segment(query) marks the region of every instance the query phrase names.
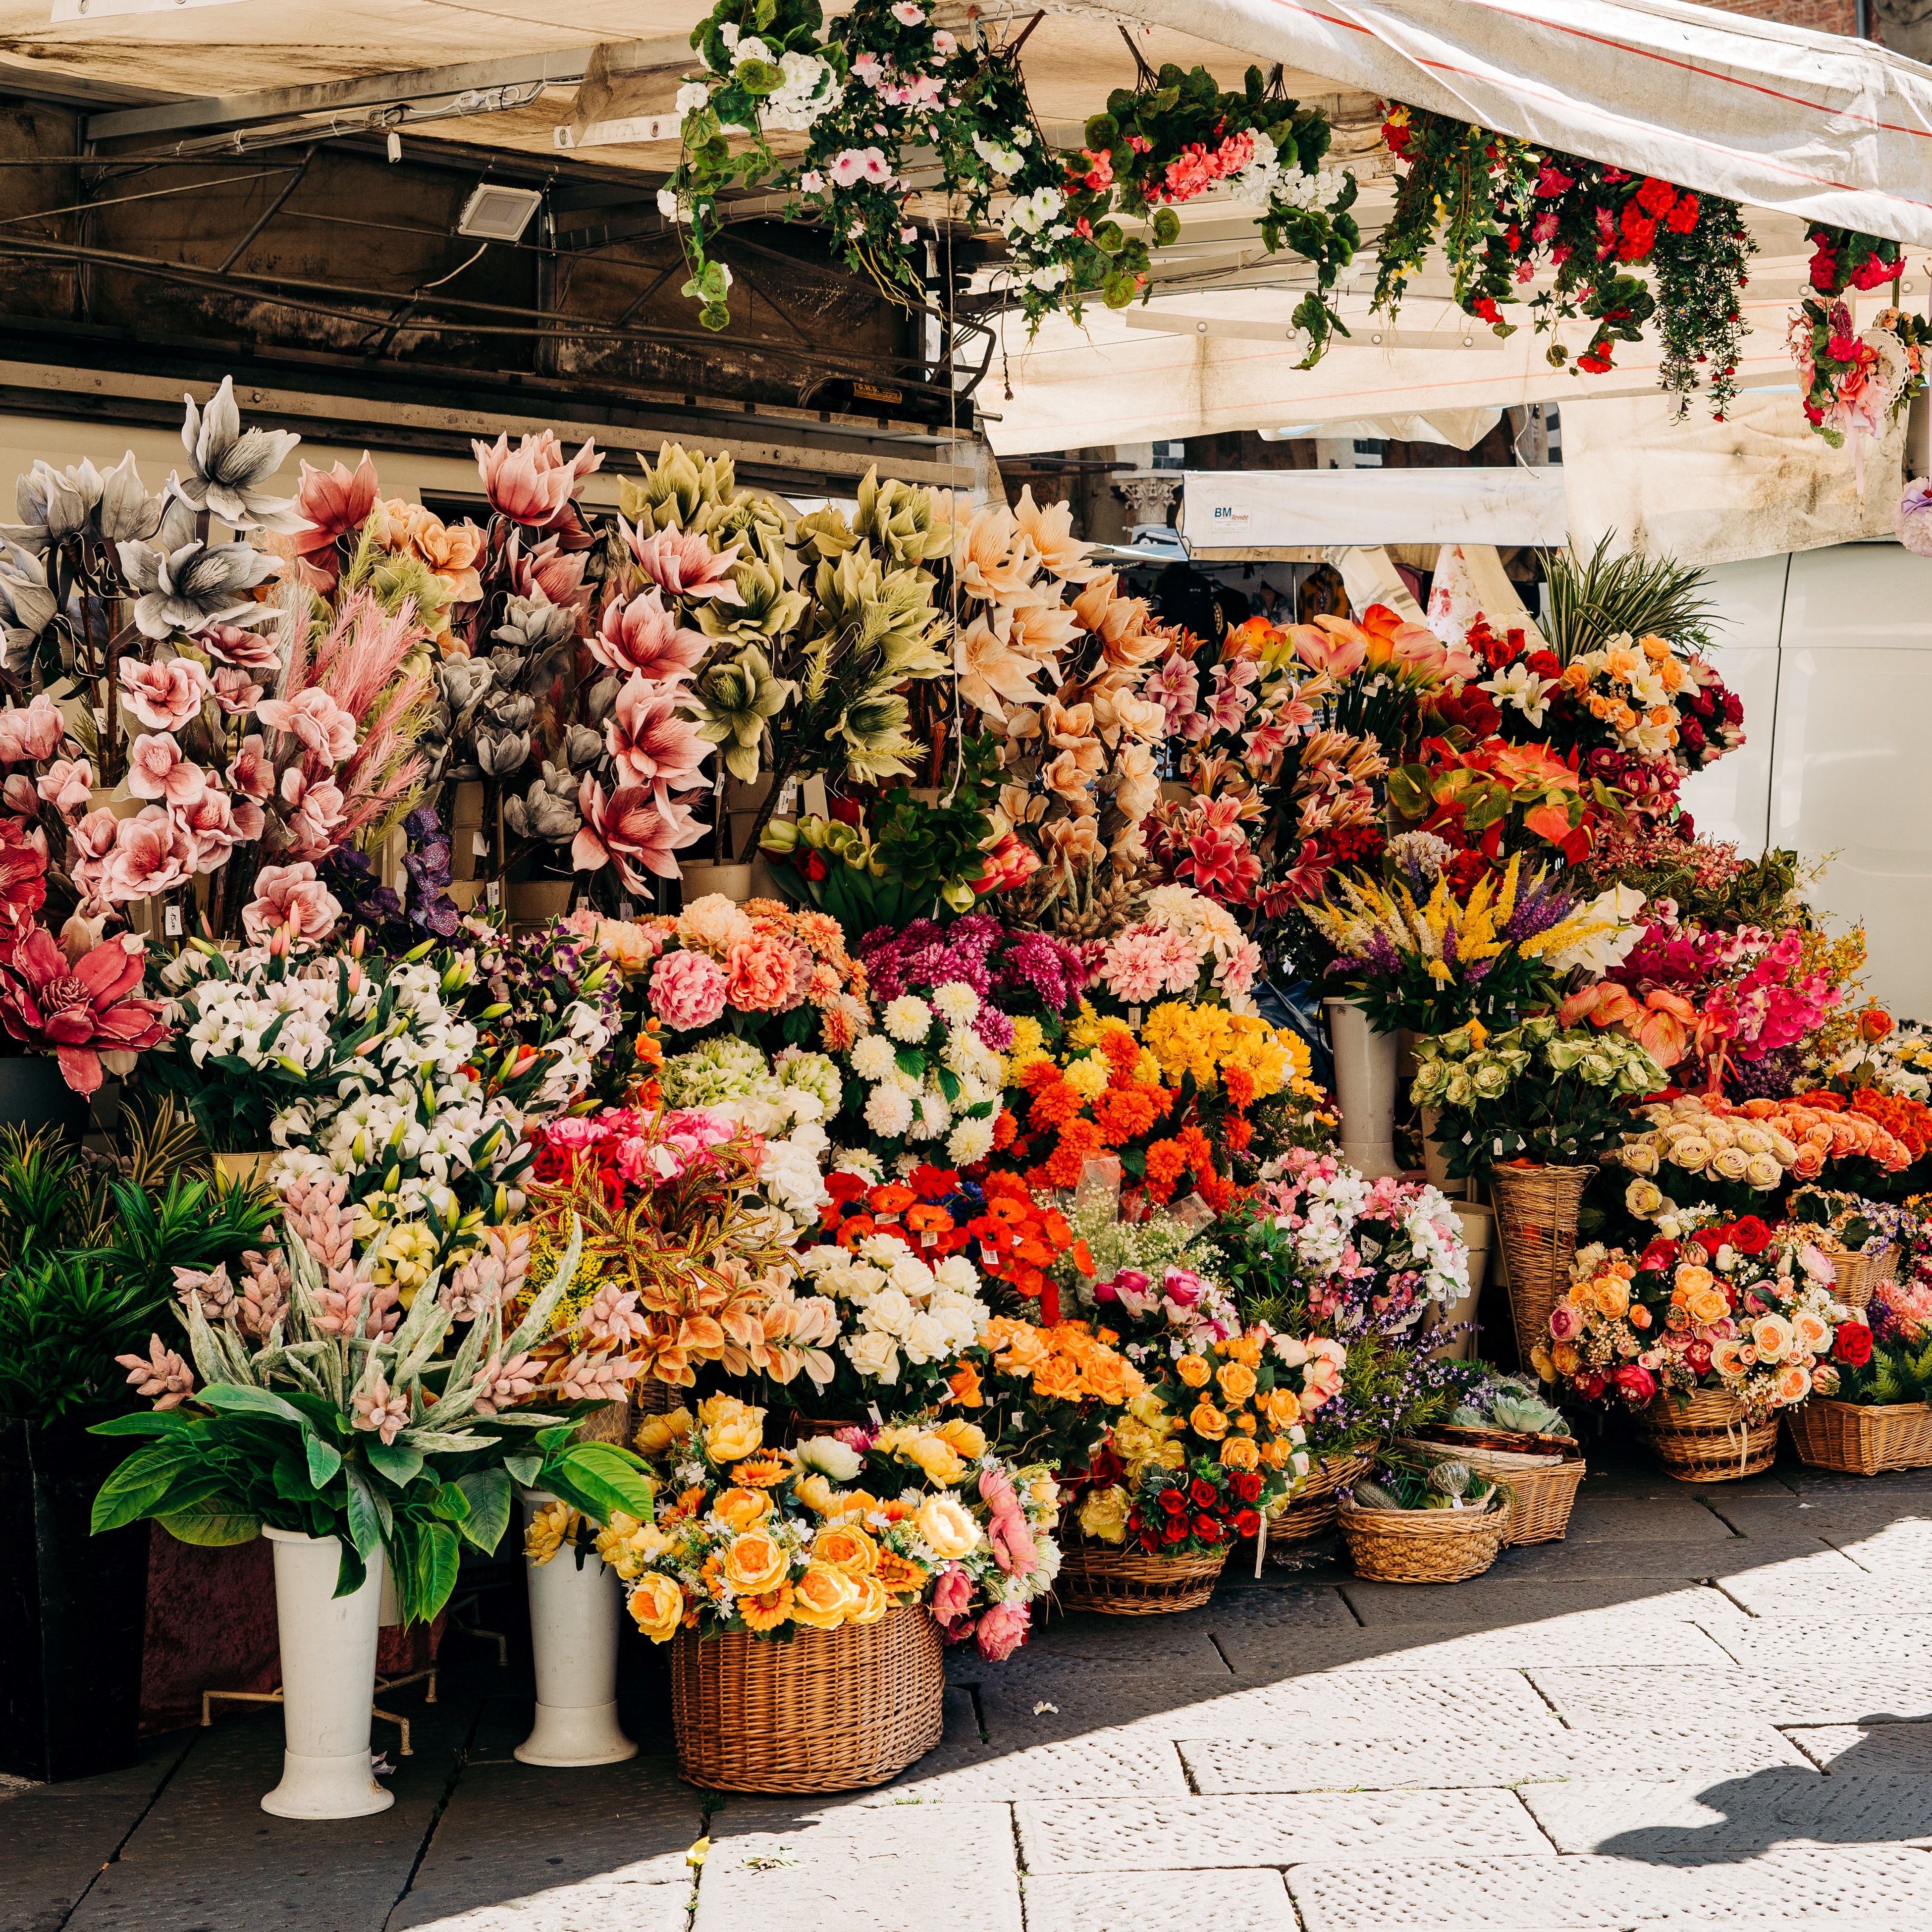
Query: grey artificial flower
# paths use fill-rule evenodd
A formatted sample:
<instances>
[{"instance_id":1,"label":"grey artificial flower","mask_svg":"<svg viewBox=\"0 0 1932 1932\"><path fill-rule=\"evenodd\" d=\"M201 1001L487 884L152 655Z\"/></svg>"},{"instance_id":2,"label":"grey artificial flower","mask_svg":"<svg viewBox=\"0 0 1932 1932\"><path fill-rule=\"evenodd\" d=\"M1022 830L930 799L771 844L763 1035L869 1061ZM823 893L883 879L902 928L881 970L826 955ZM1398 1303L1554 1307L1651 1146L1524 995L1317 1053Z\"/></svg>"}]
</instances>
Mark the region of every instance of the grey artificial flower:
<instances>
[{"instance_id":1,"label":"grey artificial flower","mask_svg":"<svg viewBox=\"0 0 1932 1932\"><path fill-rule=\"evenodd\" d=\"M7 535L13 540L36 550L86 530L103 494L103 480L88 460L61 471L41 460L16 480L16 505L22 521L19 526L9 526Z\"/></svg>"},{"instance_id":2,"label":"grey artificial flower","mask_svg":"<svg viewBox=\"0 0 1932 1932\"><path fill-rule=\"evenodd\" d=\"M209 546L193 536L194 515L188 502L178 496L170 502L160 521L158 544L130 542L117 545L123 574L138 595L134 614L136 626L145 636L164 639L181 630L193 634L216 622L250 623L272 616L273 608L238 595L266 580L276 568L274 558L242 542Z\"/></svg>"},{"instance_id":3,"label":"grey artificial flower","mask_svg":"<svg viewBox=\"0 0 1932 1932\"><path fill-rule=\"evenodd\" d=\"M58 607L54 594L48 587L45 566L29 550L12 544L0 545L0 646L8 658L14 650L29 648L55 616Z\"/></svg>"},{"instance_id":4,"label":"grey artificial flower","mask_svg":"<svg viewBox=\"0 0 1932 1932\"><path fill-rule=\"evenodd\" d=\"M101 535L107 542L144 541L154 536L160 525L166 494L149 496L139 476L132 450L103 479L98 515ZM178 478L171 473L169 481L170 491L178 489Z\"/></svg>"},{"instance_id":5,"label":"grey artificial flower","mask_svg":"<svg viewBox=\"0 0 1932 1932\"><path fill-rule=\"evenodd\" d=\"M504 817L511 830L518 836L538 838L556 844L570 841L580 827L581 818L574 800L575 786L568 773L545 760L542 777L532 783L524 797L508 796L503 804Z\"/></svg>"},{"instance_id":6,"label":"grey artificial flower","mask_svg":"<svg viewBox=\"0 0 1932 1932\"><path fill-rule=\"evenodd\" d=\"M530 596L513 596L506 602L502 620L492 634L495 641L543 661L570 643L575 635L576 614L572 608L556 605L540 593Z\"/></svg>"},{"instance_id":7,"label":"grey artificial flower","mask_svg":"<svg viewBox=\"0 0 1932 1932\"><path fill-rule=\"evenodd\" d=\"M445 658L439 670L443 698L454 716L460 718L472 712L494 685L495 673L490 662L471 658Z\"/></svg>"},{"instance_id":8,"label":"grey artificial flower","mask_svg":"<svg viewBox=\"0 0 1932 1932\"><path fill-rule=\"evenodd\" d=\"M621 688L620 680L613 674L606 676L590 688L585 698L586 715L592 723L601 724L613 710Z\"/></svg>"},{"instance_id":9,"label":"grey artificial flower","mask_svg":"<svg viewBox=\"0 0 1932 1932\"><path fill-rule=\"evenodd\" d=\"M476 761L486 776L500 779L517 772L528 760L532 743L529 732L511 729L491 730L487 728L478 729L476 736Z\"/></svg>"},{"instance_id":10,"label":"grey artificial flower","mask_svg":"<svg viewBox=\"0 0 1932 1932\"><path fill-rule=\"evenodd\" d=\"M527 694L500 690L486 700L483 711L491 723L500 728L526 731L536 716L536 700Z\"/></svg>"},{"instance_id":11,"label":"grey artificial flower","mask_svg":"<svg viewBox=\"0 0 1932 1932\"><path fill-rule=\"evenodd\" d=\"M500 646L490 651L488 661L494 670L499 687L514 686L520 678L528 660L525 652Z\"/></svg>"},{"instance_id":12,"label":"grey artificial flower","mask_svg":"<svg viewBox=\"0 0 1932 1932\"><path fill-rule=\"evenodd\" d=\"M561 749L570 770L580 772L596 763L604 750L604 741L601 734L584 725L572 724L565 730Z\"/></svg>"},{"instance_id":13,"label":"grey artificial flower","mask_svg":"<svg viewBox=\"0 0 1932 1932\"><path fill-rule=\"evenodd\" d=\"M182 439L192 464L192 473L177 486L186 500L237 528L254 527L288 534L311 527L293 508L295 498L274 498L266 488L302 439L294 433L242 428L230 376L226 376L203 412L188 395Z\"/></svg>"}]
</instances>

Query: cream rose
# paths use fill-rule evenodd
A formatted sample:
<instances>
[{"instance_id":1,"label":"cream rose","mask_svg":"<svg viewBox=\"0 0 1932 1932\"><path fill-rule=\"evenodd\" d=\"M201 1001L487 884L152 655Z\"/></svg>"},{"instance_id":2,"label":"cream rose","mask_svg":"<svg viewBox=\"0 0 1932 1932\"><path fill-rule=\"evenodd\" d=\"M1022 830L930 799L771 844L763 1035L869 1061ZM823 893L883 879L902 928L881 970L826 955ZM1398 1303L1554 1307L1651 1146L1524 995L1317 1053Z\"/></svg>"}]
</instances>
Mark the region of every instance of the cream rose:
<instances>
[{"instance_id":1,"label":"cream rose","mask_svg":"<svg viewBox=\"0 0 1932 1932\"><path fill-rule=\"evenodd\" d=\"M943 1561L958 1561L968 1556L980 1543L982 1534L980 1526L963 1504L951 1496L940 1495L928 1498L914 1517L914 1528L937 1556Z\"/></svg>"},{"instance_id":2,"label":"cream rose","mask_svg":"<svg viewBox=\"0 0 1932 1932\"><path fill-rule=\"evenodd\" d=\"M1652 1141L1643 1139L1625 1143L1620 1156L1621 1163L1628 1170L1639 1175L1653 1175L1658 1172L1659 1160L1657 1148Z\"/></svg>"},{"instance_id":3,"label":"cream rose","mask_svg":"<svg viewBox=\"0 0 1932 1932\"><path fill-rule=\"evenodd\" d=\"M1079 1527L1088 1537L1114 1544L1124 1543L1130 1502L1126 1489L1116 1485L1090 1491L1082 1504L1078 1514Z\"/></svg>"},{"instance_id":4,"label":"cream rose","mask_svg":"<svg viewBox=\"0 0 1932 1932\"><path fill-rule=\"evenodd\" d=\"M862 1378L890 1383L897 1381L898 1359L895 1338L884 1330L869 1329L850 1338L844 1346L854 1368Z\"/></svg>"},{"instance_id":5,"label":"cream rose","mask_svg":"<svg viewBox=\"0 0 1932 1932\"><path fill-rule=\"evenodd\" d=\"M1761 1191L1768 1191L1779 1186L1783 1178L1783 1170L1774 1155L1768 1150L1751 1154L1748 1160L1744 1178L1754 1188Z\"/></svg>"},{"instance_id":6,"label":"cream rose","mask_svg":"<svg viewBox=\"0 0 1932 1932\"><path fill-rule=\"evenodd\" d=\"M1747 1178L1751 1157L1742 1149L1735 1146L1726 1146L1717 1150L1712 1158L1711 1169L1720 1178L1730 1182L1741 1182Z\"/></svg>"}]
</instances>

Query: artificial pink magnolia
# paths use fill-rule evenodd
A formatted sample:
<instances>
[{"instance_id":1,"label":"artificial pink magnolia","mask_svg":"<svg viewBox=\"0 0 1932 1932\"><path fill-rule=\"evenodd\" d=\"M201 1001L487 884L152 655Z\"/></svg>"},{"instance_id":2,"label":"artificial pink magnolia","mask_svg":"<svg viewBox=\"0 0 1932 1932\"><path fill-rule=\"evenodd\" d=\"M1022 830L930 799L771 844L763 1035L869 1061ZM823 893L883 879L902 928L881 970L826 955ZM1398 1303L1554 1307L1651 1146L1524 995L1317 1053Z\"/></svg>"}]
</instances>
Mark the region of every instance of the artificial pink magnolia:
<instances>
[{"instance_id":1,"label":"artificial pink magnolia","mask_svg":"<svg viewBox=\"0 0 1932 1932\"><path fill-rule=\"evenodd\" d=\"M136 737L129 751L128 789L134 797L161 802L170 807L190 806L198 802L206 787L206 774L184 753L172 735L166 732Z\"/></svg>"},{"instance_id":2,"label":"artificial pink magnolia","mask_svg":"<svg viewBox=\"0 0 1932 1932\"><path fill-rule=\"evenodd\" d=\"M484 487L492 508L514 523L531 528L549 528L562 519L584 478L602 466L604 456L587 440L574 459L566 456L553 432L545 430L534 435L525 434L516 450L511 450L506 432L492 446L478 440L472 443Z\"/></svg>"},{"instance_id":3,"label":"artificial pink magnolia","mask_svg":"<svg viewBox=\"0 0 1932 1932\"><path fill-rule=\"evenodd\" d=\"M53 703L44 693L35 696L28 706L0 710L0 763L40 762L53 757L66 736L65 722Z\"/></svg>"},{"instance_id":4,"label":"artificial pink magnolia","mask_svg":"<svg viewBox=\"0 0 1932 1932\"><path fill-rule=\"evenodd\" d=\"M622 782L652 790L662 804L670 791L688 790L701 783L700 765L713 748L696 725L679 711L679 689L634 674L621 690L606 724L606 742Z\"/></svg>"},{"instance_id":5,"label":"artificial pink magnolia","mask_svg":"<svg viewBox=\"0 0 1932 1932\"><path fill-rule=\"evenodd\" d=\"M126 933L96 945L71 964L52 935L37 926L0 954L0 1021L14 1039L37 1048L52 1047L68 1087L79 1094L92 1094L104 1080L104 1054L114 1057L118 1070L131 1071L134 1055L156 1045L167 1034L161 1004L134 997L145 974L144 942Z\"/></svg>"},{"instance_id":6,"label":"artificial pink magnolia","mask_svg":"<svg viewBox=\"0 0 1932 1932\"><path fill-rule=\"evenodd\" d=\"M334 764L348 758L356 749L356 718L325 690L311 685L290 700L267 700L256 706L256 714L264 724L295 736L306 749Z\"/></svg>"},{"instance_id":7,"label":"artificial pink magnolia","mask_svg":"<svg viewBox=\"0 0 1932 1932\"><path fill-rule=\"evenodd\" d=\"M232 626L218 624L212 626L199 634L197 642L206 647L215 663L247 670L268 673L278 670L280 660L279 646L271 638Z\"/></svg>"},{"instance_id":8,"label":"artificial pink magnolia","mask_svg":"<svg viewBox=\"0 0 1932 1932\"><path fill-rule=\"evenodd\" d=\"M640 569L652 582L670 594L695 598L716 598L734 605L744 601L736 586L734 574L739 547L735 544L722 553L714 553L703 534L668 527L644 537L619 518L620 526Z\"/></svg>"},{"instance_id":9,"label":"artificial pink magnolia","mask_svg":"<svg viewBox=\"0 0 1932 1932\"><path fill-rule=\"evenodd\" d=\"M110 904L123 904L172 892L187 884L196 871L200 854L196 839L168 810L152 805L134 818L117 823L114 848L107 858L97 895Z\"/></svg>"},{"instance_id":10,"label":"artificial pink magnolia","mask_svg":"<svg viewBox=\"0 0 1932 1932\"><path fill-rule=\"evenodd\" d=\"M621 674L634 671L653 680L671 680L694 671L710 646L711 640L700 632L679 627L675 612L664 604L662 592L656 586L626 603L615 598L605 608L599 627L588 639L588 649L597 661Z\"/></svg>"},{"instance_id":11,"label":"artificial pink magnolia","mask_svg":"<svg viewBox=\"0 0 1932 1932\"><path fill-rule=\"evenodd\" d=\"M274 794L274 776L272 762L267 754L263 737L256 733L244 736L235 759L228 766L226 776L232 791L257 801L266 800Z\"/></svg>"},{"instance_id":12,"label":"artificial pink magnolia","mask_svg":"<svg viewBox=\"0 0 1932 1932\"><path fill-rule=\"evenodd\" d=\"M584 822L572 844L572 865L578 871L592 871L614 862L623 883L634 892L646 890L645 871L667 878L679 876L676 852L695 843L706 830L684 806L668 799L661 806L650 790L639 785L621 786L608 796L592 775L586 773L580 790L579 806Z\"/></svg>"},{"instance_id":13,"label":"artificial pink magnolia","mask_svg":"<svg viewBox=\"0 0 1932 1932\"><path fill-rule=\"evenodd\" d=\"M127 704L142 724L152 730L172 733L193 720L199 713L210 688L207 675L199 664L190 658L177 658L165 663L147 664L137 658L123 657L117 669Z\"/></svg>"},{"instance_id":14,"label":"artificial pink magnolia","mask_svg":"<svg viewBox=\"0 0 1932 1932\"><path fill-rule=\"evenodd\" d=\"M334 550L338 538L358 531L374 506L379 484L375 466L366 451L353 472L338 460L326 473L303 460L295 506L310 527L284 541L305 580L325 591L332 589L340 574Z\"/></svg>"},{"instance_id":15,"label":"artificial pink magnolia","mask_svg":"<svg viewBox=\"0 0 1932 1932\"><path fill-rule=\"evenodd\" d=\"M277 930L293 926L297 938L317 942L328 936L343 911L340 903L317 878L314 863L303 861L288 865L264 867L256 875L256 898L243 911L244 928L250 940L262 944Z\"/></svg>"},{"instance_id":16,"label":"artificial pink magnolia","mask_svg":"<svg viewBox=\"0 0 1932 1932\"><path fill-rule=\"evenodd\" d=\"M40 778L37 788L38 797L55 807L64 819L88 810L94 779L89 761L84 758L74 760L56 760Z\"/></svg>"},{"instance_id":17,"label":"artificial pink magnolia","mask_svg":"<svg viewBox=\"0 0 1932 1932\"><path fill-rule=\"evenodd\" d=\"M196 856L193 869L196 872L213 871L224 864L234 844L240 838L259 836L263 818L259 807L244 802L244 809L253 814L254 833L246 830L228 795L211 785L194 806L179 808L172 815L178 830L193 842Z\"/></svg>"},{"instance_id":18,"label":"artificial pink magnolia","mask_svg":"<svg viewBox=\"0 0 1932 1932\"><path fill-rule=\"evenodd\" d=\"M225 716L241 717L251 714L263 694L265 686L253 680L245 670L225 665L217 669L212 680L212 692Z\"/></svg>"}]
</instances>

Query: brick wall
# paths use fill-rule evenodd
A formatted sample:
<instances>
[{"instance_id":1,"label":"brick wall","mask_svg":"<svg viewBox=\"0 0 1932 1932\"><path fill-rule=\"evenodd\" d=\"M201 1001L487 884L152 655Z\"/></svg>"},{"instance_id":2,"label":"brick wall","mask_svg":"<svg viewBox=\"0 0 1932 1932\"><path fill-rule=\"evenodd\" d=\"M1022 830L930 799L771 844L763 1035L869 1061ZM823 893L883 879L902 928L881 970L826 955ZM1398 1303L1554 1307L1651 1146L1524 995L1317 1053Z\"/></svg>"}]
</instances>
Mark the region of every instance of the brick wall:
<instances>
[{"instance_id":1,"label":"brick wall","mask_svg":"<svg viewBox=\"0 0 1932 1932\"><path fill-rule=\"evenodd\" d=\"M1857 0L1702 0L1720 10L1819 31L1851 34L1857 30ZM1871 30L1876 38L1876 21L1874 18Z\"/></svg>"}]
</instances>

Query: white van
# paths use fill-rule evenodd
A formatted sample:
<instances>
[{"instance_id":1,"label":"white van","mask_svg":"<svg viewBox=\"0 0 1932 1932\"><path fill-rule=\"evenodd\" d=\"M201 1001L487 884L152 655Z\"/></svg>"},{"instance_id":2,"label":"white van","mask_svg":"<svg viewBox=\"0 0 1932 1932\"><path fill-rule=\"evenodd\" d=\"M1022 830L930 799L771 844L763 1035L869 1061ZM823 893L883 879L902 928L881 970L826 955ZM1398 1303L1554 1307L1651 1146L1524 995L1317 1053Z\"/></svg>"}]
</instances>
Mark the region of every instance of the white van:
<instances>
[{"instance_id":1,"label":"white van","mask_svg":"<svg viewBox=\"0 0 1932 1932\"><path fill-rule=\"evenodd\" d=\"M1702 833L1735 842L1748 856L1774 845L1832 862L1810 899L1835 926L1862 921L1870 942L1865 987L1897 1016L1932 1017L1932 564L1891 542L1867 542L1715 566L1708 572L1720 618L1712 662L1744 703L1746 746L1687 782L1681 797Z\"/></svg>"}]
</instances>

